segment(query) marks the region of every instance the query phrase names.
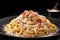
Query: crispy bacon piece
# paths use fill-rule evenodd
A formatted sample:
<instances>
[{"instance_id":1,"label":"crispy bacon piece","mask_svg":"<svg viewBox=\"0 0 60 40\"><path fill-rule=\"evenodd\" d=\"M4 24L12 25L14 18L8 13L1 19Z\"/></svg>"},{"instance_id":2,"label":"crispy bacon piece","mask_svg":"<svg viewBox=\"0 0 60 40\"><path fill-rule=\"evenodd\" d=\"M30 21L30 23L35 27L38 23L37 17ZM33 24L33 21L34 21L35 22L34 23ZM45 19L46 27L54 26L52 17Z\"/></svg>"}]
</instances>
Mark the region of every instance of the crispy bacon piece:
<instances>
[{"instance_id":1,"label":"crispy bacon piece","mask_svg":"<svg viewBox=\"0 0 60 40\"><path fill-rule=\"evenodd\" d=\"M37 24L41 27L44 27L40 18L39 18L35 21L39 23Z\"/></svg>"},{"instance_id":2,"label":"crispy bacon piece","mask_svg":"<svg viewBox=\"0 0 60 40\"><path fill-rule=\"evenodd\" d=\"M36 15L33 11L29 11L25 10L23 13L23 17L26 17L30 18Z\"/></svg>"},{"instance_id":3,"label":"crispy bacon piece","mask_svg":"<svg viewBox=\"0 0 60 40\"><path fill-rule=\"evenodd\" d=\"M39 17L36 21L36 22L41 23L42 22L40 18Z\"/></svg>"},{"instance_id":4,"label":"crispy bacon piece","mask_svg":"<svg viewBox=\"0 0 60 40\"><path fill-rule=\"evenodd\" d=\"M37 24L42 28L44 27L42 23Z\"/></svg>"},{"instance_id":5,"label":"crispy bacon piece","mask_svg":"<svg viewBox=\"0 0 60 40\"><path fill-rule=\"evenodd\" d=\"M35 20L34 19L33 23L41 23L42 22L40 18L39 18Z\"/></svg>"},{"instance_id":6,"label":"crispy bacon piece","mask_svg":"<svg viewBox=\"0 0 60 40\"><path fill-rule=\"evenodd\" d=\"M35 24L39 24L37 25L43 28L44 27L40 18L39 18L33 21L33 24L37 23Z\"/></svg>"},{"instance_id":7,"label":"crispy bacon piece","mask_svg":"<svg viewBox=\"0 0 60 40\"><path fill-rule=\"evenodd\" d=\"M29 11L28 19L29 18L31 18L36 15L35 12L31 11Z\"/></svg>"}]
</instances>

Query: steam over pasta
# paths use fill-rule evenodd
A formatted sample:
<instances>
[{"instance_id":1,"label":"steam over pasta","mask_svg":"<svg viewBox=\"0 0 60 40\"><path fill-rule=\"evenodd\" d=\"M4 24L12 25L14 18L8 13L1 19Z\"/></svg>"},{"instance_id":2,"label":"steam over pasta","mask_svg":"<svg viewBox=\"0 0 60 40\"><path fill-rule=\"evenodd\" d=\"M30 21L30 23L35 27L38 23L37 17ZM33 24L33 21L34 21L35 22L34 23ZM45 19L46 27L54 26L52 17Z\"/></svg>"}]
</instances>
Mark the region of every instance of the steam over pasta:
<instances>
[{"instance_id":1,"label":"steam over pasta","mask_svg":"<svg viewBox=\"0 0 60 40\"><path fill-rule=\"evenodd\" d=\"M41 15L38 14L38 13L31 10L27 11L29 10L26 10L17 17L12 20L11 21L11 22L5 25L4 29L5 33L12 35L13 35L21 37L25 37L29 38L34 37L40 37L44 36L49 35L52 33L56 32L57 28L54 24L49 21L45 16Z\"/></svg>"}]
</instances>

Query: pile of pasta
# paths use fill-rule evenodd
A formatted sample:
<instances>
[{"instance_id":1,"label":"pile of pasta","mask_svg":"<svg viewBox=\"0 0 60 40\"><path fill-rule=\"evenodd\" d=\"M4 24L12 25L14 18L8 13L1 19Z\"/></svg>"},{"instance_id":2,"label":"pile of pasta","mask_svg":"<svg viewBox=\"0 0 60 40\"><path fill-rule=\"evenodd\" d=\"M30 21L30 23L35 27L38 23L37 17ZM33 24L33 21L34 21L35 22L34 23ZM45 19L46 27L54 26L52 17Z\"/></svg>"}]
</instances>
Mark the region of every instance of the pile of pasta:
<instances>
[{"instance_id":1,"label":"pile of pasta","mask_svg":"<svg viewBox=\"0 0 60 40\"><path fill-rule=\"evenodd\" d=\"M26 10L17 17L12 20L11 21L11 22L5 25L4 30L6 34L12 35L20 37L25 37L29 38L36 37L42 37L47 35L51 35L49 34L56 32L57 28L56 25L55 25L48 20L45 16L41 15L38 14L38 13L31 10L27 11L29 10Z\"/></svg>"}]
</instances>

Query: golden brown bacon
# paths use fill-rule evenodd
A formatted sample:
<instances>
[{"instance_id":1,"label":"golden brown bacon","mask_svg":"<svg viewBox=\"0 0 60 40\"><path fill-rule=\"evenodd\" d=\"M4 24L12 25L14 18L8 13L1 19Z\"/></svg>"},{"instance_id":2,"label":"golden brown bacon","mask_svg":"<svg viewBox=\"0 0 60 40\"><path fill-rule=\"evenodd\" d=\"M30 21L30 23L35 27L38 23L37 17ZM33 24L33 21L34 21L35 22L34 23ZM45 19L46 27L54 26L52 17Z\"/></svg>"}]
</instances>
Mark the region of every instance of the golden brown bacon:
<instances>
[{"instance_id":1,"label":"golden brown bacon","mask_svg":"<svg viewBox=\"0 0 60 40\"><path fill-rule=\"evenodd\" d=\"M30 11L25 10L22 15L24 16L22 17L26 17L30 18L36 15L33 11L30 10Z\"/></svg>"}]
</instances>

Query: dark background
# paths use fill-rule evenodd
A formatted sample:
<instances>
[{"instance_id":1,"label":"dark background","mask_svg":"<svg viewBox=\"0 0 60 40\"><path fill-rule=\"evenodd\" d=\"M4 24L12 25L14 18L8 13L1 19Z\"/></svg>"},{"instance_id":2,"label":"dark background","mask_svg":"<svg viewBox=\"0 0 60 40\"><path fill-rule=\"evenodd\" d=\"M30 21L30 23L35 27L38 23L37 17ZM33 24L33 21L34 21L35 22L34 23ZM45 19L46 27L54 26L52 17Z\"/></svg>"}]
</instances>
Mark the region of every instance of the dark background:
<instances>
[{"instance_id":1,"label":"dark background","mask_svg":"<svg viewBox=\"0 0 60 40\"><path fill-rule=\"evenodd\" d=\"M0 0L1 4L0 2L1 5L0 6L1 10L0 8L1 12L0 13L0 18L4 18L5 17L14 15L18 15L25 10L33 10L38 12L39 14L48 15L47 9L52 9L55 4L56 4L57 0L2 0L1 2ZM59 4L58 8L58 10L60 6ZM59 3L59 0L58 1Z\"/></svg>"}]
</instances>

